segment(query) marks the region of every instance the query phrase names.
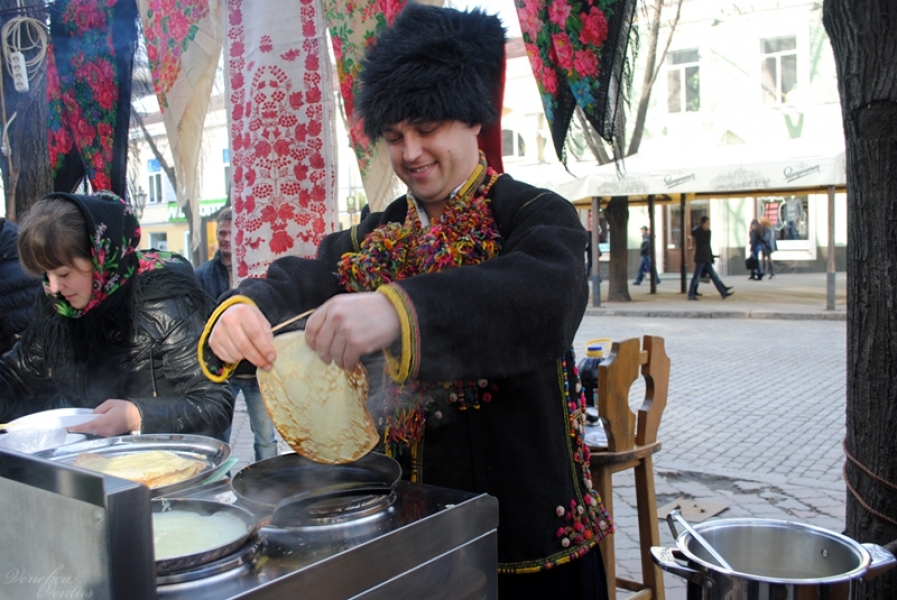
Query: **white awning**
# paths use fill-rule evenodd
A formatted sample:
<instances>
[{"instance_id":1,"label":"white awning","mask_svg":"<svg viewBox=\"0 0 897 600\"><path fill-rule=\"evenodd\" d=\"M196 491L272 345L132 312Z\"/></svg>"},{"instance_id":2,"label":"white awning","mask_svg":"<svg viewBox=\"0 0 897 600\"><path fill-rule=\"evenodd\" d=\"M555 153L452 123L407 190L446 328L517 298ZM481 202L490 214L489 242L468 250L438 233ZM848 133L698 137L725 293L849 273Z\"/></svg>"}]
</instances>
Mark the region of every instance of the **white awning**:
<instances>
[{"instance_id":1,"label":"white awning","mask_svg":"<svg viewBox=\"0 0 897 600\"><path fill-rule=\"evenodd\" d=\"M761 150L753 146L743 145L714 147L697 152L693 150L669 151L663 154L635 155L624 160L621 166L610 164L594 167L583 176L576 178L559 168L541 169L522 167L515 176L534 185L551 189L574 202L595 197L665 195L669 196L682 194L723 197L748 193L754 194L820 189L830 186L842 188L846 185L845 156L843 147L825 148L802 141L780 143ZM576 163L570 170L582 170L582 163Z\"/></svg>"}]
</instances>

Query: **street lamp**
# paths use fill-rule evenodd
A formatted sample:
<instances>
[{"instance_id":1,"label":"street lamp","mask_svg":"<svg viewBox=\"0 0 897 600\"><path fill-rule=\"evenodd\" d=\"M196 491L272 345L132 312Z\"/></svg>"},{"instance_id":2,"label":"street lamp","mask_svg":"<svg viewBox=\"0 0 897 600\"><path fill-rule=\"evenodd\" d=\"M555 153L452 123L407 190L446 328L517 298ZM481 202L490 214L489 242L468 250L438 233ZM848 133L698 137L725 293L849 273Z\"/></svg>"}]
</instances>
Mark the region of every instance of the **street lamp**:
<instances>
[{"instance_id":1,"label":"street lamp","mask_svg":"<svg viewBox=\"0 0 897 600\"><path fill-rule=\"evenodd\" d=\"M137 214L138 219L142 217L143 212L146 205L148 193L140 186L137 191L134 195L135 206Z\"/></svg>"}]
</instances>

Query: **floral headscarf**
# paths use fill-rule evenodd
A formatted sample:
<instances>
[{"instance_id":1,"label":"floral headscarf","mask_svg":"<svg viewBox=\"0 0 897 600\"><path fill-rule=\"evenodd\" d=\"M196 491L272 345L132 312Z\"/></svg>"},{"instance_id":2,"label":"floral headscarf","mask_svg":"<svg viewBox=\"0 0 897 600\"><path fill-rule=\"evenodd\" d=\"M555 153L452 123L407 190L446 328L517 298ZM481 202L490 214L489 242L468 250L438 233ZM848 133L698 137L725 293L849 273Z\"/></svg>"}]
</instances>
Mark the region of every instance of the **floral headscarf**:
<instances>
[{"instance_id":1,"label":"floral headscarf","mask_svg":"<svg viewBox=\"0 0 897 600\"><path fill-rule=\"evenodd\" d=\"M92 298L83 309L76 309L66 300L51 293L47 276L43 276L44 291L53 300L57 313L76 320L100 304L129 281L134 275L163 267L172 254L159 252L144 253L137 250L141 235L139 223L132 206L111 192L100 192L93 195L79 195L54 192L53 197L61 197L76 203L81 210L87 224L93 272Z\"/></svg>"}]
</instances>

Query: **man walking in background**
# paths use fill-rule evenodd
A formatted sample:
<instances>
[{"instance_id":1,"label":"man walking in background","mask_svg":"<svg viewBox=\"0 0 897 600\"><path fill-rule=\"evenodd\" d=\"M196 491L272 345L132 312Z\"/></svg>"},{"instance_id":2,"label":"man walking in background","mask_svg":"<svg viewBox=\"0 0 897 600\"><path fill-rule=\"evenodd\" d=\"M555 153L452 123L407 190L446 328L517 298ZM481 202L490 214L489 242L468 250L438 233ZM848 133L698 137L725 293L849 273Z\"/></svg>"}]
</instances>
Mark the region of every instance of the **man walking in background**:
<instances>
[{"instance_id":1,"label":"man walking in background","mask_svg":"<svg viewBox=\"0 0 897 600\"><path fill-rule=\"evenodd\" d=\"M708 216L701 216L700 225L692 230L695 247L694 261L695 269L688 293L688 300L697 300L697 290L701 275L706 274L710 277L723 299L734 294L731 287L725 286L713 268L713 257L710 245L711 235Z\"/></svg>"},{"instance_id":2,"label":"man walking in background","mask_svg":"<svg viewBox=\"0 0 897 600\"><path fill-rule=\"evenodd\" d=\"M277 444L273 424L262 399L254 367L250 367L244 373L240 369L230 380L233 396L236 401L238 393L242 392L254 438L254 456L256 461L277 456ZM216 300L231 288L232 250L231 242L232 232L232 212L230 208L225 208L219 213L216 234L218 249L212 259L196 269L196 276L203 288Z\"/></svg>"},{"instance_id":3,"label":"man walking in background","mask_svg":"<svg viewBox=\"0 0 897 600\"><path fill-rule=\"evenodd\" d=\"M657 284L662 283L656 272L656 268L652 268L650 245L650 238L651 234L648 227L641 226L642 241L640 247L640 260L637 277L633 285L640 285L646 273L650 272Z\"/></svg>"}]
</instances>

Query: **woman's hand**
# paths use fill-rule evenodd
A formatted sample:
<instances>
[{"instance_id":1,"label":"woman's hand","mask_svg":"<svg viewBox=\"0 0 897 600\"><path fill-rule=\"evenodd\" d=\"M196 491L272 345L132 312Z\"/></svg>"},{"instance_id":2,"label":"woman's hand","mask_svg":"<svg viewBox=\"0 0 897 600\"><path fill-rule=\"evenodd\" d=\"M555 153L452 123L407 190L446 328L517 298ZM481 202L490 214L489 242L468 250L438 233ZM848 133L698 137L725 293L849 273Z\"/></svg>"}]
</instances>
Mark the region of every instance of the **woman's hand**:
<instances>
[{"instance_id":1,"label":"woman's hand","mask_svg":"<svg viewBox=\"0 0 897 600\"><path fill-rule=\"evenodd\" d=\"M80 433L107 437L128 434L132 431L139 431L141 426L141 415L136 405L130 401L119 399L109 399L94 409L94 414L100 415L95 419L86 423L68 428L70 433Z\"/></svg>"}]
</instances>

